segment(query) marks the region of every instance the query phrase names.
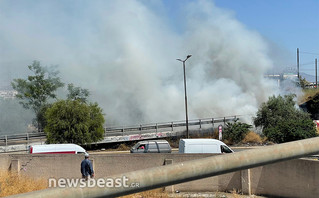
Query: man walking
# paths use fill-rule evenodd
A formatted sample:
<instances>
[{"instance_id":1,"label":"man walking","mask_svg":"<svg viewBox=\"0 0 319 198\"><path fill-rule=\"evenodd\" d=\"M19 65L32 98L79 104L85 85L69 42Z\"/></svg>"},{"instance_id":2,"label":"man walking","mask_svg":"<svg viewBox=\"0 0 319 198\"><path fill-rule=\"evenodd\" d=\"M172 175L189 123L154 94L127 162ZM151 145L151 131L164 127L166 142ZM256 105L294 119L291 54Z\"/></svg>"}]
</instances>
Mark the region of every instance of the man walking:
<instances>
[{"instance_id":1,"label":"man walking","mask_svg":"<svg viewBox=\"0 0 319 198\"><path fill-rule=\"evenodd\" d=\"M87 153L85 153L85 158L81 163L81 168L82 178L86 180L87 181L88 179L89 174L91 179L92 178L94 177L94 172L91 161L89 159L89 154Z\"/></svg>"}]
</instances>

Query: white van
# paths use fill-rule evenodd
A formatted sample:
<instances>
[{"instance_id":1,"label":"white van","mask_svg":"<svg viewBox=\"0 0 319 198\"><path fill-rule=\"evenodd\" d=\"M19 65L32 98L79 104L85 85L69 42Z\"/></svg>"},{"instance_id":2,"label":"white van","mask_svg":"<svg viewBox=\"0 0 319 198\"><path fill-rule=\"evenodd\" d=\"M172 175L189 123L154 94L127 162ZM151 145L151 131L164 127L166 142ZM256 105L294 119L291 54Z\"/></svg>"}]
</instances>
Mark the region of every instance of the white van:
<instances>
[{"instance_id":1,"label":"white van","mask_svg":"<svg viewBox=\"0 0 319 198\"><path fill-rule=\"evenodd\" d=\"M218 154L225 153L233 153L234 151L227 146L227 145L220 141L215 139L181 139L179 142L179 153L214 153Z\"/></svg>"},{"instance_id":2,"label":"white van","mask_svg":"<svg viewBox=\"0 0 319 198\"><path fill-rule=\"evenodd\" d=\"M86 150L80 146L75 144L48 144L44 145L36 145L30 146L29 153L32 154L77 154L86 153Z\"/></svg>"}]
</instances>

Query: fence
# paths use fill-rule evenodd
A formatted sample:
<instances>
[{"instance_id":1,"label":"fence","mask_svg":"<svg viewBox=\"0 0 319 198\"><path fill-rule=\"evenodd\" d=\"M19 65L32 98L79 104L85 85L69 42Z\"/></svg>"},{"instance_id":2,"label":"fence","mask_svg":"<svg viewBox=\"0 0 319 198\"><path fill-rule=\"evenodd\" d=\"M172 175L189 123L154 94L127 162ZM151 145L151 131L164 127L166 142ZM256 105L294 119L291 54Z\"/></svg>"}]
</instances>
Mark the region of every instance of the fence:
<instances>
[{"instance_id":1,"label":"fence","mask_svg":"<svg viewBox=\"0 0 319 198\"><path fill-rule=\"evenodd\" d=\"M105 131L103 140L95 143L102 143L119 142L137 140L142 139L159 138L171 136L177 136L183 134L186 121L176 121L172 122L168 122L151 124L138 125L136 126L116 127L110 127L104 128ZM27 150L29 144L33 142L44 142L46 138L44 131L39 133L30 133L20 134L6 135L0 136L0 147L4 148L0 148L0 152L9 152L16 151ZM231 122L237 120L239 116L228 116L230 117L214 118L206 118L202 119L190 120L188 122L189 127L196 126L201 130L203 127L203 125L211 125L213 128L215 123L222 123L225 125L226 122ZM8 145L25 145L18 149L8 149ZM165 131L165 133L160 133L163 135L158 135L158 131ZM135 137L136 134L139 134L139 137Z\"/></svg>"}]
</instances>

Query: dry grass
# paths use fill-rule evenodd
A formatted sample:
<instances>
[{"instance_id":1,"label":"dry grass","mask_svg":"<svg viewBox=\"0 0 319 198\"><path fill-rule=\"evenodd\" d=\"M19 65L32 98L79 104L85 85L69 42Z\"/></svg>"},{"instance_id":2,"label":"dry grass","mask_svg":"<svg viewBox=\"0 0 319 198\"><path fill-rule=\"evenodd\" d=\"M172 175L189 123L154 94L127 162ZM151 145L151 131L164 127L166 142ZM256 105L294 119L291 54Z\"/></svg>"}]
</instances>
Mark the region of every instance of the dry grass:
<instances>
[{"instance_id":1,"label":"dry grass","mask_svg":"<svg viewBox=\"0 0 319 198\"><path fill-rule=\"evenodd\" d=\"M44 189L46 189L48 185L47 184L47 180L43 179L35 179L20 175L14 172L10 172L5 170L0 170L0 197L3 197L11 195L29 192Z\"/></svg>"},{"instance_id":2,"label":"dry grass","mask_svg":"<svg viewBox=\"0 0 319 198\"><path fill-rule=\"evenodd\" d=\"M129 195L121 197L122 198L154 198L152 197L161 198L167 198L171 197L168 193L163 191L163 188L160 188L152 190L142 192Z\"/></svg>"},{"instance_id":3,"label":"dry grass","mask_svg":"<svg viewBox=\"0 0 319 198\"><path fill-rule=\"evenodd\" d=\"M261 137L256 133L252 131L251 131L249 132L248 132L244 139L241 141L244 143L257 143L259 144L263 142Z\"/></svg>"},{"instance_id":4,"label":"dry grass","mask_svg":"<svg viewBox=\"0 0 319 198\"><path fill-rule=\"evenodd\" d=\"M127 145L123 143L121 144L120 144L116 150L121 151L125 151L130 150L130 147Z\"/></svg>"},{"instance_id":5,"label":"dry grass","mask_svg":"<svg viewBox=\"0 0 319 198\"><path fill-rule=\"evenodd\" d=\"M304 95L302 97L298 98L298 103L301 104L311 99L317 94L319 93L319 89L304 89L303 91Z\"/></svg>"},{"instance_id":6,"label":"dry grass","mask_svg":"<svg viewBox=\"0 0 319 198\"><path fill-rule=\"evenodd\" d=\"M219 137L219 132L217 128L215 128L213 134L212 138L214 139L218 139Z\"/></svg>"},{"instance_id":7,"label":"dry grass","mask_svg":"<svg viewBox=\"0 0 319 198\"><path fill-rule=\"evenodd\" d=\"M163 192L163 191L162 187L158 189L152 190L133 194L125 196L119 197L122 198L168 198L177 197L175 198L182 197L207 197L226 198L248 198L246 197L254 198L259 197L254 195L250 196L241 194L240 191L235 190L235 189L230 192L231 193L219 192L187 192L175 193Z\"/></svg>"}]
</instances>

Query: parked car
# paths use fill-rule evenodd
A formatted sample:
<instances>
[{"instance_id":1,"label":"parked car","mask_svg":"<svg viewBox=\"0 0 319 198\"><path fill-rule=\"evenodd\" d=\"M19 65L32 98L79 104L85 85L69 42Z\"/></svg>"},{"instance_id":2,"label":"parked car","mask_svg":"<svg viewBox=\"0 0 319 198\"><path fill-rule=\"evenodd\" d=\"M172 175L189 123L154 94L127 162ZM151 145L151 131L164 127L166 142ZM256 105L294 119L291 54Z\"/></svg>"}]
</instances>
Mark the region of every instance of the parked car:
<instances>
[{"instance_id":1,"label":"parked car","mask_svg":"<svg viewBox=\"0 0 319 198\"><path fill-rule=\"evenodd\" d=\"M165 140L148 140L144 141L141 141L137 143L131 148L130 152L133 153L171 153L171 147L169 143Z\"/></svg>"},{"instance_id":2,"label":"parked car","mask_svg":"<svg viewBox=\"0 0 319 198\"><path fill-rule=\"evenodd\" d=\"M179 153L214 153L218 154L223 153L232 153L235 152L224 143L218 140L214 139L181 139L179 142Z\"/></svg>"},{"instance_id":3,"label":"parked car","mask_svg":"<svg viewBox=\"0 0 319 198\"><path fill-rule=\"evenodd\" d=\"M29 153L32 154L77 154L86 153L86 150L80 146L75 144L47 144L43 145L36 145L30 146Z\"/></svg>"}]
</instances>

